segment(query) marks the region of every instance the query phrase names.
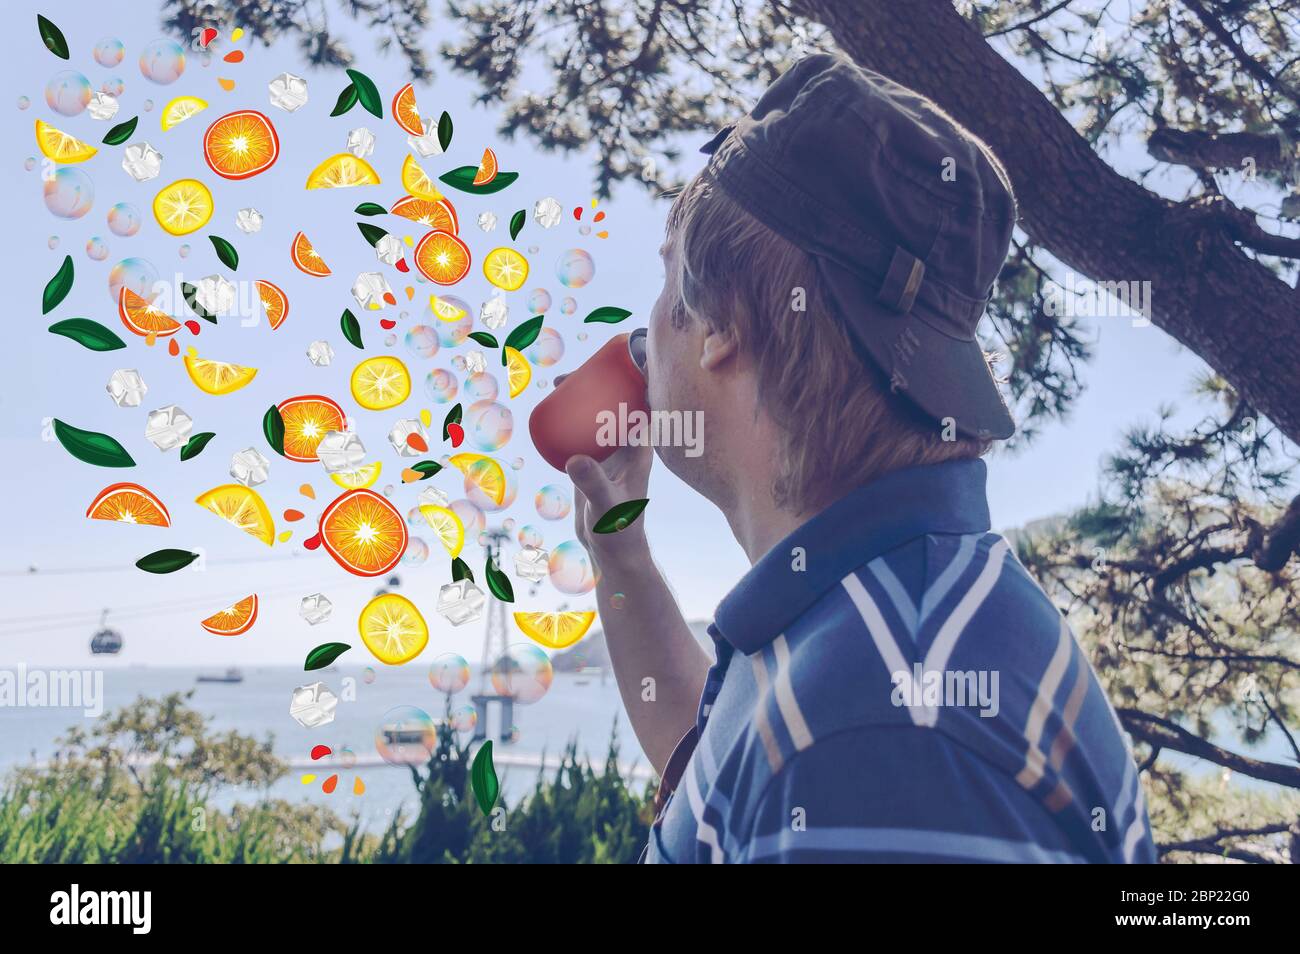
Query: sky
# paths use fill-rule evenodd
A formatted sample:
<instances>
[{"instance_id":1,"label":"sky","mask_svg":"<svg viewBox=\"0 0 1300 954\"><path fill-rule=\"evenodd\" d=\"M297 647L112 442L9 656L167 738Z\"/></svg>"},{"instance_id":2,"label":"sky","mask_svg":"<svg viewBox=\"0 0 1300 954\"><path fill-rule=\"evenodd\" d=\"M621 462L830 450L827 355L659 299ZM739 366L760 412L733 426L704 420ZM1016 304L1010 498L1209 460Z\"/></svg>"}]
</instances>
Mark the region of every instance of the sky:
<instances>
[{"instance_id":1,"label":"sky","mask_svg":"<svg viewBox=\"0 0 1300 954\"><path fill-rule=\"evenodd\" d=\"M155 4L20 4L11 9L12 41L2 67L11 99L0 111L6 220L10 299L7 346L0 350L0 454L5 462L5 528L0 540L0 665L88 666L88 642L103 608L126 641L121 656L95 665L266 665L299 663L308 649L327 640L355 641L357 615L377 584L345 573L322 552L301 549L320 508L336 489L319 464L294 464L269 454L259 426L266 407L296 394L330 394L352 414L371 458L380 458L397 507L405 514L423 485L399 483L400 462L385 438L393 421L429 407L436 423L447 409L425 396L424 377L472 345L420 359L406 349L401 333L418 323L430 290L379 264L352 224L362 200L389 205L403 193L398 174L407 139L388 114L388 100L409 78L399 56L374 53L373 38L354 28L341 30L386 102L382 121L356 108L341 118L328 115L347 79L342 71L311 69L290 42L271 48L226 42L220 51L245 49L244 63L204 65L191 53L177 82L161 86L143 77L137 61L145 45L162 36ZM1085 369L1086 390L1066 422L1049 424L1029 449L989 457L993 527L1009 528L1078 507L1097 491L1099 463L1129 426L1182 399L1204 364L1154 327L1113 316L1094 322L1096 359ZM562 332L566 349L559 364L534 369L534 382L571 370L615 332L644 324L664 276L657 254L668 204L632 184L599 203L610 237L582 236L571 215L548 231L530 219L515 246L528 251L532 274L522 290L508 295L511 328L526 316L528 294L541 287L553 296L545 324ZM422 161L432 175L476 162L487 145L520 180L494 197L450 193L476 265L452 293L477 308L491 290L477 264L490 247L511 244L505 227L512 213L550 195L591 217L591 156L544 154L527 140L506 141L495 132L499 115L473 102L478 88L437 62L435 80L415 87L422 114L451 113L456 133L448 154ZM165 283L221 273L245 283L263 277L285 289L291 312L281 329L229 319L176 339L205 357L259 368L251 385L226 397L200 393L177 359L123 331L107 288L111 268L127 257L148 260ZM689 618L705 619L748 566L718 511L656 465L644 519L656 559ZM148 141L164 155L161 176L138 184L119 167L123 146L107 146L80 167L94 183L94 205L82 219L58 219L46 208L33 124L39 117L95 145L114 122L141 117L131 143ZM230 455L251 445L272 457L270 481L257 488L292 540L268 548L192 503L197 494L229 481ZM212 119L239 108L259 109L277 126L282 153L271 171L239 183L218 178L202 161L200 139ZM533 506L539 488L568 481L540 459L527 438L527 412L550 392L536 383L509 404L515 434L498 456L524 459L514 505L489 519L538 527L548 549L573 538L571 520L543 521ZM337 320L346 306L361 317L367 356L393 352L411 368L415 391L406 405L389 412L359 412L348 396L348 377L360 355L343 340ZM483 639L479 623L454 629L432 611L447 565L439 550L424 565L399 567L401 590L424 609L434 647L478 660ZM344 149L348 131L363 124L374 133L379 187L305 191L306 174L321 160ZM102 488L121 479L141 482L167 503L173 521L169 530L86 520L86 506ZM195 177L211 187L217 210L208 226L182 239L164 234L149 212L154 195L165 183ZM112 122L57 115L44 101L47 80L68 68L83 73L94 89L117 77L125 86ZM216 436L200 456L186 463L143 438L148 410L175 403ZM132 470L106 470L78 462L49 437L48 418L117 436L139 463ZM396 345L387 349L375 315L357 310L348 290L359 271L384 271L402 303L382 314L399 320ZM52 320L91 317L129 339L125 350L97 354L45 331ZM260 621L246 637L222 639L205 634L198 621L251 592L260 593ZM131 564L162 546L202 550L202 565L165 576L145 575ZM292 114L270 106L266 83L285 70L307 78L310 102ZM140 408L117 408L103 388L117 368L137 369L150 388ZM554 263L569 248L587 249L597 263L592 283L569 291L558 282ZM328 279L310 278L290 265L289 242L304 230L334 271ZM69 297L49 316L40 315L41 290L68 254L77 277ZM209 110L164 133L158 125L162 104L182 93L209 101ZM54 18L69 38L71 61L58 60L40 44L33 24L36 11ZM520 609L594 608L594 595L568 596L545 584ZM322 591L335 605L331 621L311 628L296 614L300 597ZM108 230L106 212L121 201L141 210L140 233L122 238ZM623 328L580 324L582 315L605 304L634 312ZM103 36L121 39L126 56L114 69L98 65L91 52ZM219 262L207 235L226 237L239 251L240 265L233 277ZM235 227L235 212L250 205L265 215L261 232L246 236ZM330 367L313 367L304 352L317 338L330 341L337 353ZM456 498L464 496L457 473L448 470L430 481ZM438 4L430 46L453 29ZM485 235L474 222L486 210L498 216L497 231ZM86 244L97 236L109 247L104 261L89 258ZM293 525L279 520L285 508L303 509L309 519ZM561 315L558 303L568 293L578 302L575 315ZM402 219L368 219L402 236ZM481 567L482 554L471 541L464 557ZM691 152L681 168L690 174L704 159ZM315 487L315 503L298 493L303 482ZM417 288L413 304L401 292L408 282ZM218 77L236 80L232 92L219 87Z\"/></svg>"}]
</instances>

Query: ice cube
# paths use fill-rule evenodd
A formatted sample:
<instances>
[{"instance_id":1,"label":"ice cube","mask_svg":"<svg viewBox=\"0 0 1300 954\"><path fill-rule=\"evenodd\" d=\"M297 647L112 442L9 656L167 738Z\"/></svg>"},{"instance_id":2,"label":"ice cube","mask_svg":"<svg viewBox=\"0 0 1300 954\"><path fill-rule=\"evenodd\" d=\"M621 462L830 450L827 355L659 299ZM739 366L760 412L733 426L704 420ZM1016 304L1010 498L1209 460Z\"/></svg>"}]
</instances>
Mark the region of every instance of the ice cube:
<instances>
[{"instance_id":1,"label":"ice cube","mask_svg":"<svg viewBox=\"0 0 1300 954\"><path fill-rule=\"evenodd\" d=\"M352 294L360 307L372 310L382 309L385 303L396 304L396 299L387 281L380 272L364 272L359 274L357 279L352 288Z\"/></svg>"},{"instance_id":2,"label":"ice cube","mask_svg":"<svg viewBox=\"0 0 1300 954\"><path fill-rule=\"evenodd\" d=\"M486 600L485 595L467 578L442 586L439 593L436 611L455 626L480 619Z\"/></svg>"},{"instance_id":3,"label":"ice cube","mask_svg":"<svg viewBox=\"0 0 1300 954\"><path fill-rule=\"evenodd\" d=\"M396 265L404 256L404 246L401 240L390 234L382 237L375 245L376 256L383 264Z\"/></svg>"},{"instance_id":4,"label":"ice cube","mask_svg":"<svg viewBox=\"0 0 1300 954\"><path fill-rule=\"evenodd\" d=\"M148 389L146 384L137 370L131 369L119 369L112 374L108 383L106 389L116 404L121 407L136 407L140 405Z\"/></svg>"},{"instance_id":5,"label":"ice cube","mask_svg":"<svg viewBox=\"0 0 1300 954\"><path fill-rule=\"evenodd\" d=\"M477 224L480 229L485 232L489 232L495 229L497 224L497 218L495 214L491 212L483 212L478 215L477 220Z\"/></svg>"},{"instance_id":6,"label":"ice cube","mask_svg":"<svg viewBox=\"0 0 1300 954\"><path fill-rule=\"evenodd\" d=\"M293 112L305 105L308 100L308 87L304 78L285 72L272 79L267 86L271 105L289 112Z\"/></svg>"},{"instance_id":7,"label":"ice cube","mask_svg":"<svg viewBox=\"0 0 1300 954\"><path fill-rule=\"evenodd\" d=\"M515 562L516 575L520 578L533 582L539 582L548 575L548 562L549 556L547 551L533 546L526 546L516 555Z\"/></svg>"},{"instance_id":8,"label":"ice cube","mask_svg":"<svg viewBox=\"0 0 1300 954\"><path fill-rule=\"evenodd\" d=\"M308 348L306 353L312 364L319 367L328 366L331 362L334 355L334 351L331 345L325 340L318 340L311 343Z\"/></svg>"},{"instance_id":9,"label":"ice cube","mask_svg":"<svg viewBox=\"0 0 1300 954\"><path fill-rule=\"evenodd\" d=\"M364 445L356 433L348 431L328 431L317 446L316 453L328 473L336 473L355 470L361 466L366 454Z\"/></svg>"},{"instance_id":10,"label":"ice cube","mask_svg":"<svg viewBox=\"0 0 1300 954\"><path fill-rule=\"evenodd\" d=\"M475 374L484 372L486 369L486 361L483 352L476 350L468 352L465 356L465 369L468 374Z\"/></svg>"},{"instance_id":11,"label":"ice cube","mask_svg":"<svg viewBox=\"0 0 1300 954\"><path fill-rule=\"evenodd\" d=\"M552 197L546 197L535 203L533 214L535 222L544 228L549 229L559 224L562 218L562 209L558 201Z\"/></svg>"},{"instance_id":12,"label":"ice cube","mask_svg":"<svg viewBox=\"0 0 1300 954\"><path fill-rule=\"evenodd\" d=\"M256 208L248 207L238 211L236 217L236 224L240 231L246 234L252 234L260 231L263 225L264 217Z\"/></svg>"},{"instance_id":13,"label":"ice cube","mask_svg":"<svg viewBox=\"0 0 1300 954\"><path fill-rule=\"evenodd\" d=\"M122 167L133 179L139 182L150 180L160 175L163 156L147 142L129 144L123 152Z\"/></svg>"},{"instance_id":14,"label":"ice cube","mask_svg":"<svg viewBox=\"0 0 1300 954\"><path fill-rule=\"evenodd\" d=\"M91 92L90 100L87 109L92 119L102 121L110 120L119 112L119 103L113 95L101 90Z\"/></svg>"},{"instance_id":15,"label":"ice cube","mask_svg":"<svg viewBox=\"0 0 1300 954\"><path fill-rule=\"evenodd\" d=\"M363 158L373 153L375 141L374 135L365 127L357 127L349 132L345 149L358 158Z\"/></svg>"},{"instance_id":16,"label":"ice cube","mask_svg":"<svg viewBox=\"0 0 1300 954\"><path fill-rule=\"evenodd\" d=\"M505 325L508 319L508 306L503 296L495 295L481 305L480 312L480 319L485 327L492 330L498 329Z\"/></svg>"},{"instance_id":17,"label":"ice cube","mask_svg":"<svg viewBox=\"0 0 1300 954\"><path fill-rule=\"evenodd\" d=\"M196 301L205 310L214 316L227 313L235 306L236 290L233 284L220 275L214 274L200 279L194 283Z\"/></svg>"},{"instance_id":18,"label":"ice cube","mask_svg":"<svg viewBox=\"0 0 1300 954\"><path fill-rule=\"evenodd\" d=\"M145 437L161 451L167 451L181 445L189 439L193 425L192 418L177 405L169 405L150 412L147 419Z\"/></svg>"},{"instance_id":19,"label":"ice cube","mask_svg":"<svg viewBox=\"0 0 1300 954\"><path fill-rule=\"evenodd\" d=\"M231 461L230 474L236 481L249 487L258 485L266 482L269 476L269 460L254 447L250 447L233 455Z\"/></svg>"},{"instance_id":20,"label":"ice cube","mask_svg":"<svg viewBox=\"0 0 1300 954\"><path fill-rule=\"evenodd\" d=\"M415 457L427 452L428 444L427 432L418 419L403 419L397 421L389 432L388 439L399 455L406 457ZM408 439L412 435L417 435L424 445L425 451L412 446Z\"/></svg>"},{"instance_id":21,"label":"ice cube","mask_svg":"<svg viewBox=\"0 0 1300 954\"><path fill-rule=\"evenodd\" d=\"M289 715L304 728L312 728L328 724L334 721L338 698L322 681L294 688L289 708Z\"/></svg>"},{"instance_id":22,"label":"ice cube","mask_svg":"<svg viewBox=\"0 0 1300 954\"><path fill-rule=\"evenodd\" d=\"M450 498L445 492L436 487L431 486L422 490L417 497L417 501L418 505L423 506L428 505L446 508L450 506Z\"/></svg>"},{"instance_id":23,"label":"ice cube","mask_svg":"<svg viewBox=\"0 0 1300 954\"><path fill-rule=\"evenodd\" d=\"M422 158L428 158L439 155L444 151L437 135L436 121L432 118L423 122L424 134L419 136L413 135L408 135L408 146Z\"/></svg>"},{"instance_id":24,"label":"ice cube","mask_svg":"<svg viewBox=\"0 0 1300 954\"><path fill-rule=\"evenodd\" d=\"M323 594L317 593L304 597L300 602L299 615L312 626L328 620L332 612L332 602Z\"/></svg>"}]
</instances>

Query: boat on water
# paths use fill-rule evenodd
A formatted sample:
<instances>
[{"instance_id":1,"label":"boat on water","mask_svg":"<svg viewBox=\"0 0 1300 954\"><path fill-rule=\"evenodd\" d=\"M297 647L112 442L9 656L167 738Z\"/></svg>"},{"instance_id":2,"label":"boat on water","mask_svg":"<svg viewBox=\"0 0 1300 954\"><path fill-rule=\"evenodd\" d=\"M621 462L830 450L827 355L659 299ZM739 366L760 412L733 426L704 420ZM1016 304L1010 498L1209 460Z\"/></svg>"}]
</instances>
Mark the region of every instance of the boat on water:
<instances>
[{"instance_id":1,"label":"boat on water","mask_svg":"<svg viewBox=\"0 0 1300 954\"><path fill-rule=\"evenodd\" d=\"M196 682L227 683L241 683L244 679L242 671L236 667L232 667L227 669L224 673L200 673L196 678Z\"/></svg>"}]
</instances>

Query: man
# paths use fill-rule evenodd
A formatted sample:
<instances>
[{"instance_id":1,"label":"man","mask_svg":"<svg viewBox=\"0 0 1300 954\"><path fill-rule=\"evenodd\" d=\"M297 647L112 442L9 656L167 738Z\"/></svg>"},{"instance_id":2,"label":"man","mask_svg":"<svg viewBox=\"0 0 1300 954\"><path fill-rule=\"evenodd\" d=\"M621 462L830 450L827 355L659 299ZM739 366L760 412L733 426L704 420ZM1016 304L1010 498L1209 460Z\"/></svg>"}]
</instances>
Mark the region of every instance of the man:
<instances>
[{"instance_id":1,"label":"man","mask_svg":"<svg viewBox=\"0 0 1300 954\"><path fill-rule=\"evenodd\" d=\"M603 466L584 456L570 459L578 532L600 570L597 594L616 677L637 736L672 793L653 825L647 860L662 862L949 861L1154 861L1154 852L1136 768L1117 719L1059 612L989 526L982 453L1015 430L974 333L1009 244L1016 211L1006 175L986 147L922 97L841 59L820 54L803 60L774 83L750 113L705 146L711 161L674 202L663 251L667 280L650 319L646 369L651 409L703 414L703 455L659 446L663 464L720 508L753 566L717 609L712 661L692 636L652 560L640 522L617 534L591 534L590 527L612 504L646 495L651 449L622 447Z\"/></svg>"}]
</instances>

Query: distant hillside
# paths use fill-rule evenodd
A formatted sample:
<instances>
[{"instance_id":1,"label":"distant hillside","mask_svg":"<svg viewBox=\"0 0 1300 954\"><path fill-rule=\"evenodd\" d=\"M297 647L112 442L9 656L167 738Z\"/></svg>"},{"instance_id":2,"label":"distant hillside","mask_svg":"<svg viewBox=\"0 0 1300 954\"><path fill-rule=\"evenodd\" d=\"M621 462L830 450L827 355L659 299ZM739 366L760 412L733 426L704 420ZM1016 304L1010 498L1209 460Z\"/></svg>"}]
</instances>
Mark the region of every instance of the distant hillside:
<instances>
[{"instance_id":1,"label":"distant hillside","mask_svg":"<svg viewBox=\"0 0 1300 954\"><path fill-rule=\"evenodd\" d=\"M603 668L610 668L610 662L603 629L593 630L582 642L571 648L557 653L552 658L552 665L557 672L573 672L585 666ZM692 632L711 657L714 655L712 641L707 632L708 620L687 621Z\"/></svg>"}]
</instances>

